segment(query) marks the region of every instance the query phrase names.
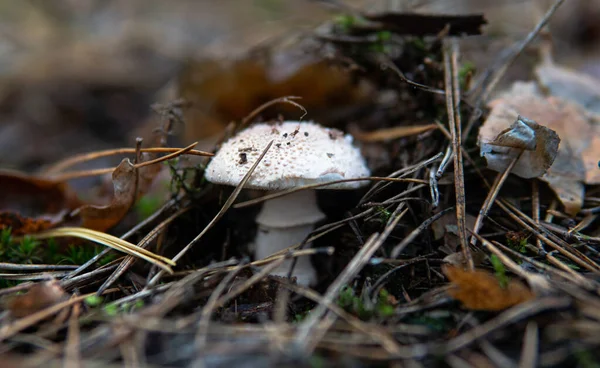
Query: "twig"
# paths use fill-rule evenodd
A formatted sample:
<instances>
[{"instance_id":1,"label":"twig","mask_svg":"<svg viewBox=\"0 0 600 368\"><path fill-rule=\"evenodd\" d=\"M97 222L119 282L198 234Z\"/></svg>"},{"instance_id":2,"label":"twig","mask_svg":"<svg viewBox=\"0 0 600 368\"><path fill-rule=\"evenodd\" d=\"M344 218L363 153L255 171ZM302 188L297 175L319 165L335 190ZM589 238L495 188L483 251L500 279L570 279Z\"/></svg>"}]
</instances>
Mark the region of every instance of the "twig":
<instances>
[{"instance_id":1,"label":"twig","mask_svg":"<svg viewBox=\"0 0 600 368\"><path fill-rule=\"evenodd\" d=\"M521 151L510 163L507 167L502 173L498 173L495 180L490 189L476 219L473 229L473 233L477 235L483 224L483 220L487 215L487 214L494 203L499 192L503 184L519 159L523 151ZM472 235L470 243L473 245L476 245L476 237Z\"/></svg>"},{"instance_id":2,"label":"twig","mask_svg":"<svg viewBox=\"0 0 600 368\"><path fill-rule=\"evenodd\" d=\"M81 367L81 358L79 349L80 345L80 341L79 318L81 307L80 303L73 304L71 315L69 319L68 326L68 332L66 344L65 348L64 367L67 368L77 368Z\"/></svg>"},{"instance_id":3,"label":"twig","mask_svg":"<svg viewBox=\"0 0 600 368\"><path fill-rule=\"evenodd\" d=\"M68 168L80 163L93 160L104 157L116 155L128 154L132 154L136 153L136 148L119 148L117 149L113 149L102 151L97 151L79 155L60 161L43 170L40 174L47 176L61 172ZM179 148L154 147L152 148L143 148L139 151L143 153L176 153L181 151L183 149ZM209 157L214 155L213 153L191 149L185 152L187 155L204 156Z\"/></svg>"},{"instance_id":4,"label":"twig","mask_svg":"<svg viewBox=\"0 0 600 368\"><path fill-rule=\"evenodd\" d=\"M525 332L524 340L522 348L521 357L519 364L519 368L534 368L538 366L537 362L539 343L539 330L536 321L530 321L527 325Z\"/></svg>"},{"instance_id":5,"label":"twig","mask_svg":"<svg viewBox=\"0 0 600 368\"><path fill-rule=\"evenodd\" d=\"M397 245L393 249L390 255L391 258L396 258L404 249L408 245L423 231L428 228L431 224L454 208L451 207L446 209L439 212L426 220L415 229L405 238Z\"/></svg>"},{"instance_id":6,"label":"twig","mask_svg":"<svg viewBox=\"0 0 600 368\"><path fill-rule=\"evenodd\" d=\"M458 76L458 44L455 39L451 39L445 44L444 55L445 86L446 94L446 104L449 126L452 137L452 144L454 163L454 174L456 205L456 211L458 232L463 256L467 263L469 269L474 269L474 264L467 240L466 231L466 207L464 181L464 172L462 156L461 129L461 121L459 108L460 98L460 94Z\"/></svg>"}]
</instances>

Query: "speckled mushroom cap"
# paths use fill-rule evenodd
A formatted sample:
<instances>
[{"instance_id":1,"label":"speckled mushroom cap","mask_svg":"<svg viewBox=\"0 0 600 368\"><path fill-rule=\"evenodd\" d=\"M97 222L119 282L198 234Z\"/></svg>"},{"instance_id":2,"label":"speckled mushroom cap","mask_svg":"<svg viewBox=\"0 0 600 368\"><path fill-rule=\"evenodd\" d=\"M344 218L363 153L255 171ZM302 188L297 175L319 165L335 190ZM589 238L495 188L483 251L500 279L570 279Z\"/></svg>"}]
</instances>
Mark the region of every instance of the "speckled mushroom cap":
<instances>
[{"instance_id":1,"label":"speckled mushroom cap","mask_svg":"<svg viewBox=\"0 0 600 368\"><path fill-rule=\"evenodd\" d=\"M260 123L243 130L223 144L206 169L205 175L208 180L214 183L236 186L258 158L269 142L273 140L273 144L253 173L245 187L266 190L280 190L310 184L327 182L335 180L368 177L370 172L359 150L352 144L353 138L349 135L345 135L339 130L326 128L312 122L287 121L280 123ZM329 185L324 189L353 189L366 185L368 181L356 181Z\"/></svg>"}]
</instances>

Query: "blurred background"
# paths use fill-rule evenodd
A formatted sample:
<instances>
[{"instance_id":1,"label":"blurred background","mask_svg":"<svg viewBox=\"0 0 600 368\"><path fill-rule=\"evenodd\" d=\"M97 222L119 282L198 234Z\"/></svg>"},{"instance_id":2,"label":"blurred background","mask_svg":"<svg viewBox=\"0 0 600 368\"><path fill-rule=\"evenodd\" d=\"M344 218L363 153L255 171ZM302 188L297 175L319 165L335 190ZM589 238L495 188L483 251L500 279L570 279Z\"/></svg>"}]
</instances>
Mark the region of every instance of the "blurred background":
<instances>
[{"instance_id":1,"label":"blurred background","mask_svg":"<svg viewBox=\"0 0 600 368\"><path fill-rule=\"evenodd\" d=\"M495 59L503 48L524 37L553 3L547 0L431 0L427 1L385 0L312 1L308 0L187 0L168 1L150 0L0 0L0 167L32 171L75 153L133 145L137 136L148 137L160 123L160 116L150 108L153 103L168 103L183 96L193 106L185 111L185 126L176 127L175 145L202 139L206 150L229 122L240 119L266 100L286 95L300 95L309 112L308 118L328 120L327 125L335 125L335 119L351 119L352 107L364 98L364 92L350 87L347 75L329 70L318 55L307 55L293 45L337 14L361 10L371 12L393 11L462 14L483 12L488 21L484 34L465 41L465 55L481 70ZM556 61L600 78L600 0L570 0L565 2L550 24ZM526 72L515 70L513 77L526 77ZM105 167L108 162L100 160L90 165ZM530 68L531 64L522 61L516 68Z\"/></svg>"}]
</instances>

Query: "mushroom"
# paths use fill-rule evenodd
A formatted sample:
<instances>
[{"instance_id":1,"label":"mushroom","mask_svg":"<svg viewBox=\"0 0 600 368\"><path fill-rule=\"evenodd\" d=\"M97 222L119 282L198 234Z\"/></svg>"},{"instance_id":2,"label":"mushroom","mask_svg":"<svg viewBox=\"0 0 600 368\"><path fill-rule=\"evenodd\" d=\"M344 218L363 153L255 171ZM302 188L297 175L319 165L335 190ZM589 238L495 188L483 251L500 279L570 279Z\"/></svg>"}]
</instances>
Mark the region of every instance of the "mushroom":
<instances>
[{"instance_id":1,"label":"mushroom","mask_svg":"<svg viewBox=\"0 0 600 368\"><path fill-rule=\"evenodd\" d=\"M205 176L208 181L219 184L237 186L270 141L274 142L247 182L245 188L271 191L288 189L310 184L330 182L336 180L368 177L370 172L359 150L352 144L353 138L335 129L326 128L312 122L287 121L276 123L260 123L243 130L223 144L206 169ZM315 190L301 190L288 195L266 201L256 219L258 231L254 241L256 258L261 259L288 247L301 242L310 234L317 222L325 218L318 206ZM308 257L299 257L293 274L299 284L308 285L316 281L316 273ZM367 181L353 181L327 185L322 189L355 189L365 185ZM286 260L273 274L286 277L292 265L292 260Z\"/></svg>"}]
</instances>

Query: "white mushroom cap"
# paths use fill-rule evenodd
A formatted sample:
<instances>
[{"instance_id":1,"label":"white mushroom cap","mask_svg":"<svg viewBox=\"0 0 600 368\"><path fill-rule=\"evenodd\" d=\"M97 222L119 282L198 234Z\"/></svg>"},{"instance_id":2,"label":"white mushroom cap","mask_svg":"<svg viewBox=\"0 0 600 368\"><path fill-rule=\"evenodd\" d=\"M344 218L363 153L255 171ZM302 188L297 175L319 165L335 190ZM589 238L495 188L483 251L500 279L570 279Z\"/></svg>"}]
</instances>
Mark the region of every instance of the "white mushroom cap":
<instances>
[{"instance_id":1,"label":"white mushroom cap","mask_svg":"<svg viewBox=\"0 0 600 368\"><path fill-rule=\"evenodd\" d=\"M271 140L275 141L268 152L256 168L246 185L247 188L267 190L280 190L310 184L327 182L335 180L360 178L369 176L370 172L359 150L352 144L353 138L335 129L326 128L312 122L287 121L282 123L262 123L256 124L242 131L224 143L206 169L205 175L208 180L214 183L237 186ZM366 185L368 181L356 181L329 185L325 189L353 189Z\"/></svg>"}]
</instances>

